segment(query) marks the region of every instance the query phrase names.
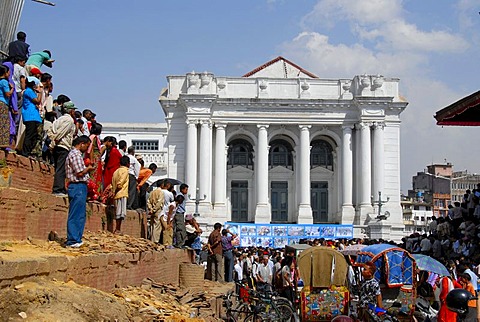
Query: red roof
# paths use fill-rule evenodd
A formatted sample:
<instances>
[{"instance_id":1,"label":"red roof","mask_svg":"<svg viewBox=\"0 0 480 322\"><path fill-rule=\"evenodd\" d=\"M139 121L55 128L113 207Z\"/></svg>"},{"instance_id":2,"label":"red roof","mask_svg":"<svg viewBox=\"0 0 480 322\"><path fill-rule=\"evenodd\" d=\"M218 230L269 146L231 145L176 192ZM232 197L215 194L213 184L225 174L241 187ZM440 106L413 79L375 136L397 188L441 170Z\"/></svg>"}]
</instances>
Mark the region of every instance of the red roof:
<instances>
[{"instance_id":1,"label":"red roof","mask_svg":"<svg viewBox=\"0 0 480 322\"><path fill-rule=\"evenodd\" d=\"M480 91L476 92L457 101L437 112L434 117L437 121L437 125L464 126L480 126Z\"/></svg>"},{"instance_id":2,"label":"red roof","mask_svg":"<svg viewBox=\"0 0 480 322\"><path fill-rule=\"evenodd\" d=\"M281 60L285 61L283 62L289 64L301 71L303 73L307 75L312 78L318 78L317 76L312 73L311 73L292 62L286 59L281 56L278 56L278 57L258 67L242 76L243 77L249 77L253 75L259 71L264 69L269 66Z\"/></svg>"}]
</instances>

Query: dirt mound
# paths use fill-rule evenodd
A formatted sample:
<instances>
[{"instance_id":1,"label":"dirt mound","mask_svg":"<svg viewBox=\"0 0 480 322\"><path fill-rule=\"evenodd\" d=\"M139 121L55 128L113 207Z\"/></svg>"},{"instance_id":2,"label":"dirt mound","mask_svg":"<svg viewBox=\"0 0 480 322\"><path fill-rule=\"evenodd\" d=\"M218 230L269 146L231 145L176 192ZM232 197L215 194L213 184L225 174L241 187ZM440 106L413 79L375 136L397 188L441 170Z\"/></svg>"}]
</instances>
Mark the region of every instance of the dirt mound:
<instances>
[{"instance_id":1,"label":"dirt mound","mask_svg":"<svg viewBox=\"0 0 480 322\"><path fill-rule=\"evenodd\" d=\"M114 296L101 291L79 285L73 282L66 283L53 281L38 280L31 282L27 282L18 285L14 288L6 289L0 291L0 316L3 321L69 321L73 322L88 321L132 321L134 316L127 306L120 300Z\"/></svg>"},{"instance_id":2,"label":"dirt mound","mask_svg":"<svg viewBox=\"0 0 480 322\"><path fill-rule=\"evenodd\" d=\"M175 286L157 283L147 278L141 287L128 287L114 290L112 294L88 287L79 285L71 281L67 283L38 279L17 285L13 288L4 289L0 290L0 321L46 321L50 322L63 321L79 322L84 321L174 321L179 322L220 321L214 317L214 309L210 304L212 299L227 291L231 285L206 281L203 290L195 291L188 289L182 289Z\"/></svg>"}]
</instances>

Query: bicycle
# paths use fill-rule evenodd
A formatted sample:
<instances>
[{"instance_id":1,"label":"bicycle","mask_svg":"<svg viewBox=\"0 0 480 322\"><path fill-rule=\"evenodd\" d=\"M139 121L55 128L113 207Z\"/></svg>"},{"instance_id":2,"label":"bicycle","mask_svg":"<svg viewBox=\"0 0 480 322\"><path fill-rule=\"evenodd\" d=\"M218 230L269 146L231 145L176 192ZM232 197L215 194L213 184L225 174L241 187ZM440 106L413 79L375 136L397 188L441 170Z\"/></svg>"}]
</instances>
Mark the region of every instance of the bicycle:
<instances>
[{"instance_id":1,"label":"bicycle","mask_svg":"<svg viewBox=\"0 0 480 322\"><path fill-rule=\"evenodd\" d=\"M251 309L239 300L235 306L233 304L232 297L237 297L237 299L240 299L240 296L236 294L232 291L228 291L223 297L223 305L226 309L226 322L237 322L244 321L248 316L252 314Z\"/></svg>"},{"instance_id":2,"label":"bicycle","mask_svg":"<svg viewBox=\"0 0 480 322\"><path fill-rule=\"evenodd\" d=\"M274 292L267 292L263 293L252 290L248 290L249 296L251 300L250 307L251 312L245 319L245 321L276 321L280 322L295 321L300 321L299 317L292 304L288 299L276 296Z\"/></svg>"}]
</instances>

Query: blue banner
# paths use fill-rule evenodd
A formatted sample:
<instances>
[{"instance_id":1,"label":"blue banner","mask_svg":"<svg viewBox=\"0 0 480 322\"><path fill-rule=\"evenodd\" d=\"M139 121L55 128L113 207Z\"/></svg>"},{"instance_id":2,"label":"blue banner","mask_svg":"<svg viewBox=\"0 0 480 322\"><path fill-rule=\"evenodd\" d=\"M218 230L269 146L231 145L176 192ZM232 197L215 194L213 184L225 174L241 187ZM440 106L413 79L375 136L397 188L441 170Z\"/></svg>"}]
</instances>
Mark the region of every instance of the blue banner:
<instances>
[{"instance_id":1,"label":"blue banner","mask_svg":"<svg viewBox=\"0 0 480 322\"><path fill-rule=\"evenodd\" d=\"M298 244L301 239L317 239L322 238L331 240L344 238L349 239L353 238L353 225L317 224L263 224L245 223L225 222L224 227L239 237L239 246L244 247L259 247L282 248L288 245Z\"/></svg>"}]
</instances>

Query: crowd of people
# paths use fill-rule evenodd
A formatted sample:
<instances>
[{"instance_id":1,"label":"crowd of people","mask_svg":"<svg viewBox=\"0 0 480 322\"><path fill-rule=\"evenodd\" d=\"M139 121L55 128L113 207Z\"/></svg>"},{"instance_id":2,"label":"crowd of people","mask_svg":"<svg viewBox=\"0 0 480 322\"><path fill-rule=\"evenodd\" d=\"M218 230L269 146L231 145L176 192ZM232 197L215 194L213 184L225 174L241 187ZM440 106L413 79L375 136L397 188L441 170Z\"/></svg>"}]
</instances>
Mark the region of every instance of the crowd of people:
<instances>
[{"instance_id":1,"label":"crowd of people","mask_svg":"<svg viewBox=\"0 0 480 322\"><path fill-rule=\"evenodd\" d=\"M401 246L412 253L419 253L433 257L445 265L450 272L450 276L444 277L438 280L438 286L441 291L437 300L440 309L438 321L451 321L453 312L447 310L444 304L447 293L454 288L465 288L474 295L479 291L478 278L480 274L480 207L479 203L480 197L480 183L475 190L466 190L462 201L449 205L449 209L446 217L433 218L428 227L428 233L423 234L415 233L403 239ZM476 319L476 303L471 302L469 313L471 319ZM428 292L430 298L432 293Z\"/></svg>"},{"instance_id":2,"label":"crowd of people","mask_svg":"<svg viewBox=\"0 0 480 322\"><path fill-rule=\"evenodd\" d=\"M480 272L480 256L476 250L479 242L478 226L475 235L469 233L470 222L477 224L478 219L474 215L474 209L468 207L468 203L461 203L458 209L452 208L451 217L436 219L430 226L430 235L422 236L417 233L403 239L402 243L398 244L393 241L368 239L334 240L317 239L300 241L313 246L324 246L334 248L341 251L348 246L356 244L370 245L388 243L408 250L413 254L418 253L431 256L443 263L450 272L450 276L439 276L423 271L418 271L417 295L428 301L438 311L437 322L456 321L456 313L447 309L446 298L448 292L455 288L462 288L469 291L474 297L479 290L478 279ZM261 247L252 247L246 248L238 247L236 243L238 239L236 234L226 229L222 229L222 224L216 223L213 231L209 236L205 252L206 268L206 278L222 282L229 282L236 281L261 290L275 290L293 302L295 301L294 291L299 282L300 277L296 268L294 252L287 253L285 249L277 249ZM373 277L376 267L371 263L366 263L361 273L363 283L353 286L357 291L360 307L362 302L368 302L382 307L382 297L379 283ZM476 301L469 301L470 310L466 321L477 321ZM451 226L448 235L444 236L440 225L446 222ZM452 222L456 213L461 213L463 220L457 220L457 229ZM432 244L447 240L451 243L444 242L438 251ZM475 196L475 191L466 195L467 199ZM350 283L354 284L358 282L349 276ZM479 205L475 200L472 204Z\"/></svg>"},{"instance_id":3,"label":"crowd of people","mask_svg":"<svg viewBox=\"0 0 480 322\"><path fill-rule=\"evenodd\" d=\"M44 71L45 67L52 68L54 62L51 51L47 50L31 53L26 34L20 30L17 34L17 39L8 45L8 54L0 66L0 148L8 153L15 153L38 161L53 164L55 171L52 192L54 196L70 198L67 239L66 246L77 247L82 245L81 241L86 218L86 202L103 202L114 212L115 228L111 227L111 231L121 235L121 224L126 215L127 209L147 210L146 198L149 178L155 173L157 166L153 163L146 167L141 155L135 153L134 147L127 147L126 141L117 142L116 138L111 136L101 137L102 125L97 121L95 113L90 109L85 109L81 112L67 95L61 94L54 98L53 93L53 75Z\"/></svg>"}]
</instances>

